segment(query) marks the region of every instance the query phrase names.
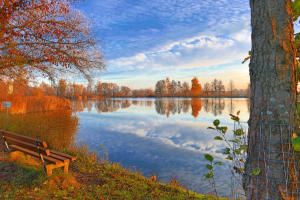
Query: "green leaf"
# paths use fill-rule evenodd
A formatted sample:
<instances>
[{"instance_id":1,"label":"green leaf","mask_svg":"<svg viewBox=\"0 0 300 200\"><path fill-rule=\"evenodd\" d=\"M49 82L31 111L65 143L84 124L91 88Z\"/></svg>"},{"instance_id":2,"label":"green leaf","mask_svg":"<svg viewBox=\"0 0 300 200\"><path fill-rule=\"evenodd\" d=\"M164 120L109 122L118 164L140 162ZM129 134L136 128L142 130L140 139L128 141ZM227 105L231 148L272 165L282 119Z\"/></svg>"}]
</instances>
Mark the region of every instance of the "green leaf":
<instances>
[{"instance_id":1,"label":"green leaf","mask_svg":"<svg viewBox=\"0 0 300 200\"><path fill-rule=\"evenodd\" d=\"M217 127L220 123L221 122L217 119L213 121L213 124Z\"/></svg>"},{"instance_id":2,"label":"green leaf","mask_svg":"<svg viewBox=\"0 0 300 200\"><path fill-rule=\"evenodd\" d=\"M253 172L250 173L250 175L252 175L256 176L260 174L260 168L254 168Z\"/></svg>"},{"instance_id":3,"label":"green leaf","mask_svg":"<svg viewBox=\"0 0 300 200\"><path fill-rule=\"evenodd\" d=\"M240 113L240 111L238 111L237 114L238 116Z\"/></svg>"},{"instance_id":4,"label":"green leaf","mask_svg":"<svg viewBox=\"0 0 300 200\"><path fill-rule=\"evenodd\" d=\"M300 15L300 0L294 0L296 1L292 1L292 9L293 17L293 21L296 21Z\"/></svg>"},{"instance_id":5,"label":"green leaf","mask_svg":"<svg viewBox=\"0 0 300 200\"><path fill-rule=\"evenodd\" d=\"M226 155L230 154L230 148L224 148L226 149L222 149L224 150L223 153L224 154Z\"/></svg>"},{"instance_id":6,"label":"green leaf","mask_svg":"<svg viewBox=\"0 0 300 200\"><path fill-rule=\"evenodd\" d=\"M216 129L212 127L208 127L207 129L209 129L216 130Z\"/></svg>"},{"instance_id":7,"label":"green leaf","mask_svg":"<svg viewBox=\"0 0 300 200\"><path fill-rule=\"evenodd\" d=\"M203 179L206 180L214 177L213 173L211 172L204 175L205 178Z\"/></svg>"},{"instance_id":8,"label":"green leaf","mask_svg":"<svg viewBox=\"0 0 300 200\"><path fill-rule=\"evenodd\" d=\"M206 167L208 170L212 170L213 168L213 166L209 164L207 164Z\"/></svg>"},{"instance_id":9,"label":"green leaf","mask_svg":"<svg viewBox=\"0 0 300 200\"><path fill-rule=\"evenodd\" d=\"M250 56L248 56L245 58L244 59L242 62L242 64L243 64L252 57Z\"/></svg>"},{"instance_id":10,"label":"green leaf","mask_svg":"<svg viewBox=\"0 0 300 200\"><path fill-rule=\"evenodd\" d=\"M225 158L229 160L233 160L233 157L229 155Z\"/></svg>"},{"instance_id":11,"label":"green leaf","mask_svg":"<svg viewBox=\"0 0 300 200\"><path fill-rule=\"evenodd\" d=\"M218 164L219 166L223 164L221 163L223 162L219 161L214 163L216 164L214 165Z\"/></svg>"},{"instance_id":12,"label":"green leaf","mask_svg":"<svg viewBox=\"0 0 300 200\"><path fill-rule=\"evenodd\" d=\"M241 155L241 149L235 149L234 152L236 154Z\"/></svg>"},{"instance_id":13,"label":"green leaf","mask_svg":"<svg viewBox=\"0 0 300 200\"><path fill-rule=\"evenodd\" d=\"M232 114L230 114L232 120L237 121L235 122L239 122L240 118L239 120L239 117Z\"/></svg>"},{"instance_id":14,"label":"green leaf","mask_svg":"<svg viewBox=\"0 0 300 200\"><path fill-rule=\"evenodd\" d=\"M296 137L296 138L292 140L292 144L294 148L295 151L300 151L300 137Z\"/></svg>"},{"instance_id":15,"label":"green leaf","mask_svg":"<svg viewBox=\"0 0 300 200\"><path fill-rule=\"evenodd\" d=\"M228 128L229 127L222 126L224 127L220 127L219 130L222 130L220 131L224 134L227 132Z\"/></svg>"},{"instance_id":16,"label":"green leaf","mask_svg":"<svg viewBox=\"0 0 300 200\"><path fill-rule=\"evenodd\" d=\"M230 142L237 143L239 142L239 139L237 138L234 140L229 140Z\"/></svg>"},{"instance_id":17,"label":"green leaf","mask_svg":"<svg viewBox=\"0 0 300 200\"><path fill-rule=\"evenodd\" d=\"M204 156L206 160L210 161L211 162L215 159L209 154L205 154Z\"/></svg>"},{"instance_id":18,"label":"green leaf","mask_svg":"<svg viewBox=\"0 0 300 200\"><path fill-rule=\"evenodd\" d=\"M237 136L240 136L244 134L244 132L242 128L241 128L234 130L234 134Z\"/></svg>"},{"instance_id":19,"label":"green leaf","mask_svg":"<svg viewBox=\"0 0 300 200\"><path fill-rule=\"evenodd\" d=\"M213 139L218 140L223 140L223 138L219 136L217 136Z\"/></svg>"}]
</instances>

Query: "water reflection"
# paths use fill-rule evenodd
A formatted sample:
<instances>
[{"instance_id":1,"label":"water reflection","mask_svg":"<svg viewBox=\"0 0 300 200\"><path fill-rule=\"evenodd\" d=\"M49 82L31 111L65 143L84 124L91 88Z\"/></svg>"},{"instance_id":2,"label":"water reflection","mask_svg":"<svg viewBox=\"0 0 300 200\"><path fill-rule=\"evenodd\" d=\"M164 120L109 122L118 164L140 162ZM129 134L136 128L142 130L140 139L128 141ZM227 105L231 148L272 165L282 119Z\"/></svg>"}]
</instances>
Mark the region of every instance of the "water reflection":
<instances>
[{"instance_id":1,"label":"water reflection","mask_svg":"<svg viewBox=\"0 0 300 200\"><path fill-rule=\"evenodd\" d=\"M9 115L9 130L37 138L46 140L52 148L60 148L65 147L74 142L80 143L85 142L93 150L101 154L101 143L109 153L110 161L119 162L128 169L134 167L144 175L149 176L156 172L159 181L169 182L175 175L181 184L185 184L187 188L195 191L208 193L211 187L202 179L205 172L205 162L202 154L209 153L219 160L224 160L221 150L224 146L221 141L214 141L215 133L207 128L217 116L226 126L231 126L228 114L241 110L240 116L242 121L247 121L249 114L249 99L234 99L192 98L168 98L152 99L148 98L140 99L126 98L122 99L103 99L95 101L76 101L70 102L73 110L55 111L53 105L48 102L42 105L44 112L37 112L34 107L26 106L26 110L21 106ZM218 169L216 177L218 184L217 186L222 195L229 195L230 176L226 164ZM0 111L0 127L5 128L5 113ZM58 102L56 110L62 106ZM53 110L47 111L48 107Z\"/></svg>"},{"instance_id":2,"label":"water reflection","mask_svg":"<svg viewBox=\"0 0 300 200\"><path fill-rule=\"evenodd\" d=\"M115 112L119 110L128 108L132 106L139 107L147 107L152 108L154 103L154 108L157 114L164 115L168 118L172 115L191 112L191 115L196 119L202 110L207 113L211 113L215 116L222 115L226 107L228 113L236 113L240 108L240 99L232 99L210 98L191 98L177 98L173 99L169 98L153 99L115 99L105 98L96 101L96 103L93 101L73 101L72 104L73 111L78 112L83 112L86 108L89 113L93 110L93 106L98 113ZM249 113L249 100L244 98L243 102L247 102L247 109Z\"/></svg>"},{"instance_id":3,"label":"water reflection","mask_svg":"<svg viewBox=\"0 0 300 200\"><path fill-rule=\"evenodd\" d=\"M204 108L206 112L210 112L214 114L214 116L222 115L222 113L225 108L225 100L220 98L216 99L217 98L209 99L207 98L203 100L203 102ZM231 106L227 106L230 108L230 113L233 113L232 107L233 108L232 104L229 105ZM232 98L231 101L232 103Z\"/></svg>"},{"instance_id":4,"label":"water reflection","mask_svg":"<svg viewBox=\"0 0 300 200\"><path fill-rule=\"evenodd\" d=\"M203 154L209 153L215 156L216 160L220 160L226 163L219 168L216 175L218 184L217 186L222 195L230 195L230 173L228 173L228 167L221 150L225 147L222 142L214 140L215 134L212 130L207 129L217 117L225 125L231 127L229 113L241 110L240 116L242 121L246 121L249 115L248 108L248 99L219 99L208 98L206 99L195 98L191 99L187 98L133 99L102 99L95 102L91 101L92 105L92 111L86 107L83 112L77 113L80 120L80 128L76 137L76 141L80 143L85 142L93 150L97 152L101 155L101 144L104 144L105 149L109 152L109 157L112 162L119 162L125 167L130 168L134 167L144 175L149 176L156 172L159 181L169 182L172 177L176 176L180 183L186 185L188 189L200 192L208 193L210 190L208 183L203 181L203 175L206 171L205 166L206 161L203 158ZM81 101L76 103L83 105Z\"/></svg>"},{"instance_id":5,"label":"water reflection","mask_svg":"<svg viewBox=\"0 0 300 200\"><path fill-rule=\"evenodd\" d=\"M20 97L12 99L12 108L9 109L9 112L7 128L10 131L18 133L47 141L48 145L52 148L59 149L67 147L74 142L74 134L76 133L78 126L78 118L72 114L71 107L71 103L69 100L52 97ZM6 124L6 114L3 110L0 113L0 128L5 130Z\"/></svg>"}]
</instances>

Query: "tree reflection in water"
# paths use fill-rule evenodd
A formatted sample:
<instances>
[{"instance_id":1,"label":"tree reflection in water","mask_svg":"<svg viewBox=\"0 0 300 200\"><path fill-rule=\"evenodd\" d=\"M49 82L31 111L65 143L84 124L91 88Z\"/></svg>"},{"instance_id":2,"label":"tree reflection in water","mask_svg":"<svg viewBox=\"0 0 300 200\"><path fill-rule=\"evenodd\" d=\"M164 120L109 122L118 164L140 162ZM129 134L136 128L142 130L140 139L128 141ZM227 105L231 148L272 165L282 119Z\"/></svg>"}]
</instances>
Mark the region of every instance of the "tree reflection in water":
<instances>
[{"instance_id":1,"label":"tree reflection in water","mask_svg":"<svg viewBox=\"0 0 300 200\"><path fill-rule=\"evenodd\" d=\"M22 100L20 96L18 100L14 99L12 101L12 107L10 111L9 110L8 130L14 132L47 141L50 147L56 149L60 149L64 148L68 146L74 142L74 135L77 131L78 122L78 118L72 115L71 106L70 101L53 97L30 98L26 97L22 98ZM0 128L5 130L6 113L2 110L0 113ZM16 102L22 102L20 101L24 102L19 104Z\"/></svg>"},{"instance_id":2,"label":"tree reflection in water","mask_svg":"<svg viewBox=\"0 0 300 200\"><path fill-rule=\"evenodd\" d=\"M33 98L23 97L25 98L12 99L12 107L9 112L9 123L8 130L47 141L52 148L60 149L66 147L74 142L74 135L77 131L78 127L78 118L71 113L82 112L86 109L89 111L95 110L99 113L108 112L113 112L131 107L147 107L155 110L158 114L167 116L191 112L191 115L195 118L199 117L201 111L207 113L211 113L215 116L221 115L227 105L228 112L233 113L241 106L238 99L233 100L235 105L232 104L228 98L226 105L224 99L202 98L173 98L145 99L120 99L106 98L95 101L70 101L65 99L61 99L54 97L31 97ZM5 111L2 107L0 114L0 128L5 129ZM249 107L249 100L247 100L247 107ZM241 103L245 101L242 99Z\"/></svg>"},{"instance_id":3,"label":"tree reflection in water","mask_svg":"<svg viewBox=\"0 0 300 200\"><path fill-rule=\"evenodd\" d=\"M208 112L213 113L214 117L215 116L221 115L223 111L225 108L225 100L220 98L216 99L218 98L208 99L208 98L203 100L203 104L205 112Z\"/></svg>"},{"instance_id":4,"label":"tree reflection in water","mask_svg":"<svg viewBox=\"0 0 300 200\"><path fill-rule=\"evenodd\" d=\"M98 113L107 112L115 112L121 109L125 109L134 106L149 107L153 107L153 101L155 106L154 108L158 114L168 116L183 113L187 113L191 111L191 115L196 119L199 115L200 111L202 110L207 113L211 113L215 116L222 115L226 105L224 99L218 98L182 98L168 98L146 99L120 99L108 98L104 98L96 101L72 101L72 108L74 112L81 112L87 108L90 112L93 108L93 104ZM236 104L235 106L232 102L228 105L227 105L229 113L234 113L236 109Z\"/></svg>"}]
</instances>

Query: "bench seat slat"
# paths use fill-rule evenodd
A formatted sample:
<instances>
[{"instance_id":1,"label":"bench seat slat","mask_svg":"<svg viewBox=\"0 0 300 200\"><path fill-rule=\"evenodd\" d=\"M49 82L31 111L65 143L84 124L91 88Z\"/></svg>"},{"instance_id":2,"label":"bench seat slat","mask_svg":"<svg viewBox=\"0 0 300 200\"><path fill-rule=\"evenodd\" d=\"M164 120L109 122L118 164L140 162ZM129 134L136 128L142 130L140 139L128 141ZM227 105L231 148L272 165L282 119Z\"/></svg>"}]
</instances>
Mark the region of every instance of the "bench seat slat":
<instances>
[{"instance_id":1,"label":"bench seat slat","mask_svg":"<svg viewBox=\"0 0 300 200\"><path fill-rule=\"evenodd\" d=\"M1 134L6 137L9 137L21 140L25 142L35 144L35 142L37 142L41 144L44 148L47 148L47 143L44 141L37 139L26 136L21 135L16 133L11 132L2 130L0 130L0 134Z\"/></svg>"},{"instance_id":2,"label":"bench seat slat","mask_svg":"<svg viewBox=\"0 0 300 200\"><path fill-rule=\"evenodd\" d=\"M77 159L75 158L77 157L73 156L60 152L50 149L50 154L55 154L60 156L65 157L71 160L71 161L75 161Z\"/></svg>"},{"instance_id":3,"label":"bench seat slat","mask_svg":"<svg viewBox=\"0 0 300 200\"><path fill-rule=\"evenodd\" d=\"M59 160L61 160L62 162L66 162L65 163L70 161L70 159L65 157L63 157L52 153L48 156Z\"/></svg>"},{"instance_id":4,"label":"bench seat slat","mask_svg":"<svg viewBox=\"0 0 300 200\"><path fill-rule=\"evenodd\" d=\"M22 141L9 137L5 136L5 138L8 144L14 144L24 148L28 149L32 151L34 151L38 153L38 150L36 145L32 144ZM44 154L48 156L50 155L50 150L48 149L40 148L40 153Z\"/></svg>"},{"instance_id":5,"label":"bench seat slat","mask_svg":"<svg viewBox=\"0 0 300 200\"><path fill-rule=\"evenodd\" d=\"M9 149L10 148L21 151L28 154L39 158L40 157L38 153L35 152L21 147L17 145L9 145ZM54 158L44 155L43 156L44 160L48 162L55 163L53 164L58 164L63 163L63 162Z\"/></svg>"}]
</instances>

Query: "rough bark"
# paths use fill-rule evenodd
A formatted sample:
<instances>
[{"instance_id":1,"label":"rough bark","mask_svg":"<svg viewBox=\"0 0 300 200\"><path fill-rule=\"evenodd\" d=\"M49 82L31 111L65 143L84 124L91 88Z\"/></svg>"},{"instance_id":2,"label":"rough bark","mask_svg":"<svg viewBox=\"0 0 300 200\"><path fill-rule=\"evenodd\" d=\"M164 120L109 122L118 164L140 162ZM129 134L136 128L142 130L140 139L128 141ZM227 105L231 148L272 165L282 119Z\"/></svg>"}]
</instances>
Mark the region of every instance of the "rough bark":
<instances>
[{"instance_id":1,"label":"rough bark","mask_svg":"<svg viewBox=\"0 0 300 200\"><path fill-rule=\"evenodd\" d=\"M248 158L246 164L246 176L244 180L244 186L247 195L247 199L282 199L280 194L279 187L283 188L286 195L291 196L295 189L292 178L285 173L295 168L292 158L288 153L292 151L289 145L291 132L295 131L298 126L296 106L296 69L295 50L293 34L293 28L291 8L291 0L250 0L252 33L252 45L250 65L249 69L251 85L251 101L248 138ZM250 175L254 168L260 168L260 173L258 176ZM287 176L289 183L285 183ZM283 151L287 153L280 153Z\"/></svg>"}]
</instances>

